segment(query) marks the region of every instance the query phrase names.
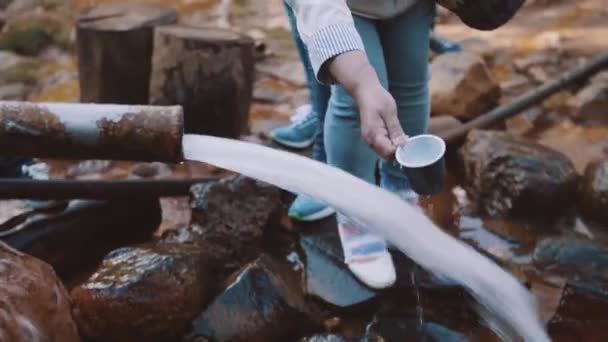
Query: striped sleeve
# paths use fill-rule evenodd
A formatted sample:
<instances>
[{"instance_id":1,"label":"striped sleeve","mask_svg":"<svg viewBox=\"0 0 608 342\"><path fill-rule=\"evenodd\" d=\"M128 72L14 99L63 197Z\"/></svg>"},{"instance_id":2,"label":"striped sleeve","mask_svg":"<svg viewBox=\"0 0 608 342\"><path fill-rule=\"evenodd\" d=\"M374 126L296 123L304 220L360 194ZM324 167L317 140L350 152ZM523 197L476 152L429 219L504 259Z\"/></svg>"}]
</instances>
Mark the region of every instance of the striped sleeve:
<instances>
[{"instance_id":1,"label":"striped sleeve","mask_svg":"<svg viewBox=\"0 0 608 342\"><path fill-rule=\"evenodd\" d=\"M292 8L297 20L298 31L307 48L313 68L318 79L323 82L332 83L332 79L325 67L327 62L337 56L346 52L357 50L364 50L363 43L355 27L351 12L344 0L286 0Z\"/></svg>"}]
</instances>

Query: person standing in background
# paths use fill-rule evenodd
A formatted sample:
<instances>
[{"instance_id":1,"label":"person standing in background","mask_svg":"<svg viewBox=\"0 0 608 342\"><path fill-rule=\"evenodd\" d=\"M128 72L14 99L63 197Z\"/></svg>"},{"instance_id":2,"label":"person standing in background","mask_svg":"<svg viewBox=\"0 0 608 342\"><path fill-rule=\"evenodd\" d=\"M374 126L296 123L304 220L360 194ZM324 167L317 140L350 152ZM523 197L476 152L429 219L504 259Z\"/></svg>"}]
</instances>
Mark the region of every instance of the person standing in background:
<instances>
[{"instance_id":1,"label":"person standing in background","mask_svg":"<svg viewBox=\"0 0 608 342\"><path fill-rule=\"evenodd\" d=\"M293 39L299 55L300 60L305 70L307 85L310 95L310 104L299 107L292 117L289 125L272 130L269 135L276 143L294 149L306 149L312 145L312 158L321 162L326 162L323 130L325 114L331 93L330 87L317 81L309 57L307 49L297 30L297 23L292 8L284 2L285 8L288 18ZM290 207L289 216L293 219L300 221L314 221L326 218L334 214L334 210L322 203L306 196L300 194ZM441 36L432 30L430 38L430 49L435 53L440 54L461 51L460 45Z\"/></svg>"}]
</instances>

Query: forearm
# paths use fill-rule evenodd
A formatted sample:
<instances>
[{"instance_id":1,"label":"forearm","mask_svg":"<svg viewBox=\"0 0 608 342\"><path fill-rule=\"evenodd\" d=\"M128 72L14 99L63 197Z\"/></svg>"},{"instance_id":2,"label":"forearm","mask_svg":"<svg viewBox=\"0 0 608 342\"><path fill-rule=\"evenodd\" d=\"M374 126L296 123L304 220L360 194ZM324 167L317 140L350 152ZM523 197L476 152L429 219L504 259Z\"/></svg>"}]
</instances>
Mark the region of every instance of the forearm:
<instances>
[{"instance_id":1,"label":"forearm","mask_svg":"<svg viewBox=\"0 0 608 342\"><path fill-rule=\"evenodd\" d=\"M341 54L329 61L327 67L330 74L332 75L336 82L343 86L350 95L356 100L360 99L366 86L371 86L380 85L378 77L375 71L369 62L366 55L363 51L352 51Z\"/></svg>"}]
</instances>

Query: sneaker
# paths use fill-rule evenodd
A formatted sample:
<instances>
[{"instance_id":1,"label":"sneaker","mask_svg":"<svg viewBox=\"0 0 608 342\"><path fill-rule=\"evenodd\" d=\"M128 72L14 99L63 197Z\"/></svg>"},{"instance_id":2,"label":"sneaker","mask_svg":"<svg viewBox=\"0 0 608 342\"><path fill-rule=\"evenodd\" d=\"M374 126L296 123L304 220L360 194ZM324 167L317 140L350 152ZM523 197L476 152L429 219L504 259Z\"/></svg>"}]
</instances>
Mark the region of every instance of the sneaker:
<instances>
[{"instance_id":1,"label":"sneaker","mask_svg":"<svg viewBox=\"0 0 608 342\"><path fill-rule=\"evenodd\" d=\"M296 149L302 149L309 148L313 143L318 127L319 123L317 115L309 104L298 108L295 115L291 119L290 125L272 130L270 135L273 140L278 143L285 146Z\"/></svg>"},{"instance_id":2,"label":"sneaker","mask_svg":"<svg viewBox=\"0 0 608 342\"><path fill-rule=\"evenodd\" d=\"M25 164L21 166L21 173L19 178L26 178L36 180L49 180L49 170L48 165L44 163L39 163L31 162ZM59 202L44 200L26 199L25 201L31 208L36 209L46 209L52 207Z\"/></svg>"},{"instance_id":3,"label":"sneaker","mask_svg":"<svg viewBox=\"0 0 608 342\"><path fill-rule=\"evenodd\" d=\"M430 39L430 49L434 52L438 54L442 54L452 52L458 52L462 51L462 47L459 44L439 35L435 32L431 32Z\"/></svg>"},{"instance_id":4,"label":"sneaker","mask_svg":"<svg viewBox=\"0 0 608 342\"><path fill-rule=\"evenodd\" d=\"M392 286L396 280L396 270L391 256L387 248L386 242L381 238L369 232L364 228L342 215L338 216L338 230L345 258L345 263L353 274L363 283L373 289L383 289Z\"/></svg>"},{"instance_id":5,"label":"sneaker","mask_svg":"<svg viewBox=\"0 0 608 342\"><path fill-rule=\"evenodd\" d=\"M306 222L316 221L324 219L329 217L335 213L334 209L321 202L315 200L307 196L299 195L293 203L290 208L288 213L289 217L295 220Z\"/></svg>"}]
</instances>

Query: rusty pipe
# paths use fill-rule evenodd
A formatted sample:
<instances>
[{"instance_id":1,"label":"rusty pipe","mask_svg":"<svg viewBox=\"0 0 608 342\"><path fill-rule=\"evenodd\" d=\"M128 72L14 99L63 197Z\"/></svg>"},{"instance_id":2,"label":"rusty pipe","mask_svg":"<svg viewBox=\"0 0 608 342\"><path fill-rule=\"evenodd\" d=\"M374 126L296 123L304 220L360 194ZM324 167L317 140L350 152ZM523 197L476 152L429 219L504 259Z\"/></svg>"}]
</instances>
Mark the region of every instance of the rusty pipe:
<instances>
[{"instance_id":1,"label":"rusty pipe","mask_svg":"<svg viewBox=\"0 0 608 342\"><path fill-rule=\"evenodd\" d=\"M96 104L62 103L0 102L0 156L18 156L44 158L126 160L176 162L182 161L183 111L181 106L143 106Z\"/></svg>"}]
</instances>

